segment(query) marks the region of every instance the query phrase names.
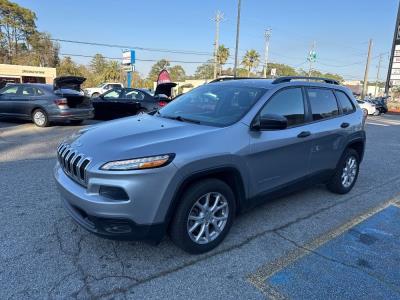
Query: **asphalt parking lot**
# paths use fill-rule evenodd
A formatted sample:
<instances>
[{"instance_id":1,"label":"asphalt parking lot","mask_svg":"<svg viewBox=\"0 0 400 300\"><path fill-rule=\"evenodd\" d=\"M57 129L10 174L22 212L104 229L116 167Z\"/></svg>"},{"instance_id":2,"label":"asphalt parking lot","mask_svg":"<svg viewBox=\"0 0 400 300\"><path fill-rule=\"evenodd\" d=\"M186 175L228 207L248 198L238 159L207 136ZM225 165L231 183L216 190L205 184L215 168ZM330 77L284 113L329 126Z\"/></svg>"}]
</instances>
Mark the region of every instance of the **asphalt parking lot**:
<instances>
[{"instance_id":1,"label":"asphalt parking lot","mask_svg":"<svg viewBox=\"0 0 400 300\"><path fill-rule=\"evenodd\" d=\"M321 185L272 201L239 217L222 245L210 253L198 256L189 255L176 248L167 237L158 247L139 242L124 242L101 239L78 227L63 210L52 176L56 147L63 138L83 126L60 126L38 128L29 123L0 120L0 299L61 299L66 298L129 299L244 299L286 299L301 295L308 299L349 298L355 299L369 297L363 288L373 281L377 298L400 298L400 277L398 270L400 251L395 242L362 232L377 218L386 220L388 212L396 225L400 223L393 210L398 209L400 186L400 116L387 115L378 117L369 117L367 123L367 148L357 184L349 194L342 196L331 194ZM351 232L360 232L365 235L359 241L374 241L373 248L354 247L363 253L349 258L347 254L339 255L331 249L339 249ZM338 267L355 271L359 275L346 277L359 287L351 290L351 294L343 295L345 288L337 285L344 271ZM389 227L375 226L374 233L385 232L399 240L399 229L388 233ZM306 274L299 274L303 267L319 263ZM383 256L364 257L365 251L375 251ZM373 267L381 264L387 266L385 270L377 270ZM319 275L327 278L322 284Z\"/></svg>"}]
</instances>

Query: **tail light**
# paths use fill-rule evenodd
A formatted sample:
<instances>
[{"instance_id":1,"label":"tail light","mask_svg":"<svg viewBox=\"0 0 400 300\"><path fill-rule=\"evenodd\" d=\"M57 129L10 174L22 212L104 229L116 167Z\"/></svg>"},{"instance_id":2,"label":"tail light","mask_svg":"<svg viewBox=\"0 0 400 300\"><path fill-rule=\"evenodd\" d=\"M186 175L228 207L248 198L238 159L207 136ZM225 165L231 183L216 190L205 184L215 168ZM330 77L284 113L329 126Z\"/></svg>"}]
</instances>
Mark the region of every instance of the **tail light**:
<instances>
[{"instance_id":1,"label":"tail light","mask_svg":"<svg viewBox=\"0 0 400 300\"><path fill-rule=\"evenodd\" d=\"M64 108L68 106L68 104L67 99L63 98L58 99L54 100L54 103L61 108Z\"/></svg>"},{"instance_id":2,"label":"tail light","mask_svg":"<svg viewBox=\"0 0 400 300\"><path fill-rule=\"evenodd\" d=\"M167 105L169 103L165 101L159 101L158 104L160 107L163 107Z\"/></svg>"}]
</instances>

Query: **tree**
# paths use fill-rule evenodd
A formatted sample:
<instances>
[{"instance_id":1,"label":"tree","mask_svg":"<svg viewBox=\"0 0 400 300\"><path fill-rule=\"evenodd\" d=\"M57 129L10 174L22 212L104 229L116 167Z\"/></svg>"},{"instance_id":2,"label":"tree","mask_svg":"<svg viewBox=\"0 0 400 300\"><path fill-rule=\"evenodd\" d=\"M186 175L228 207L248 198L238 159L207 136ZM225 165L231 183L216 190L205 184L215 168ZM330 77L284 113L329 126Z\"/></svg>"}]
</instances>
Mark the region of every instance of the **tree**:
<instances>
[{"instance_id":1,"label":"tree","mask_svg":"<svg viewBox=\"0 0 400 300\"><path fill-rule=\"evenodd\" d=\"M219 72L220 76L222 73L222 67L227 61L230 55L230 52L228 47L227 49L224 45L220 45L217 52L217 61L220 69Z\"/></svg>"},{"instance_id":2,"label":"tree","mask_svg":"<svg viewBox=\"0 0 400 300\"><path fill-rule=\"evenodd\" d=\"M299 75L297 71L292 67L288 65L284 64L276 63L269 63L267 69L267 75L271 73L271 69L276 69L276 75L279 76L294 76Z\"/></svg>"},{"instance_id":3,"label":"tree","mask_svg":"<svg viewBox=\"0 0 400 300\"><path fill-rule=\"evenodd\" d=\"M30 36L36 32L36 17L35 13L29 10L7 0L0 0L0 30L2 39L1 43L4 48L1 50L7 54L3 59L6 63L13 63L14 59L18 56L20 49L24 50L29 48L27 44Z\"/></svg>"},{"instance_id":4,"label":"tree","mask_svg":"<svg viewBox=\"0 0 400 300\"><path fill-rule=\"evenodd\" d=\"M170 74L171 78L171 80L175 82L178 81L183 81L186 79L186 75L185 71L181 65L176 65L174 66L169 68L168 70Z\"/></svg>"},{"instance_id":5,"label":"tree","mask_svg":"<svg viewBox=\"0 0 400 300\"><path fill-rule=\"evenodd\" d=\"M245 55L242 60L242 65L243 65L247 68L248 72L248 76L250 76L250 74L251 70L256 68L258 65L260 61L260 56L258 52L256 50L252 49L247 51L246 51Z\"/></svg>"},{"instance_id":6,"label":"tree","mask_svg":"<svg viewBox=\"0 0 400 300\"><path fill-rule=\"evenodd\" d=\"M92 72L93 72L101 76L105 70L107 66L107 62L103 55L102 55L98 53L96 54L95 54L91 61L89 66Z\"/></svg>"},{"instance_id":7,"label":"tree","mask_svg":"<svg viewBox=\"0 0 400 300\"><path fill-rule=\"evenodd\" d=\"M170 65L170 63L169 61L165 59L160 59L162 60L157 61L152 67L148 75L148 79L152 81L153 82L157 80L159 74L163 69L167 69Z\"/></svg>"},{"instance_id":8,"label":"tree","mask_svg":"<svg viewBox=\"0 0 400 300\"><path fill-rule=\"evenodd\" d=\"M211 60L209 60L209 61L197 67L194 76L197 79L209 79L213 78L214 70L214 62Z\"/></svg>"},{"instance_id":9,"label":"tree","mask_svg":"<svg viewBox=\"0 0 400 300\"><path fill-rule=\"evenodd\" d=\"M60 61L58 68L57 66L57 75L60 76L66 76L70 75L77 76L84 76L84 75L81 68L74 62L72 61L71 57L67 57L69 56L65 57Z\"/></svg>"},{"instance_id":10,"label":"tree","mask_svg":"<svg viewBox=\"0 0 400 300\"><path fill-rule=\"evenodd\" d=\"M103 80L106 81L110 81L117 82L121 81L122 77L122 73L120 65L117 61L110 61L106 66L103 73Z\"/></svg>"},{"instance_id":11,"label":"tree","mask_svg":"<svg viewBox=\"0 0 400 300\"><path fill-rule=\"evenodd\" d=\"M328 78L336 80L343 83L344 79L341 75L337 74L328 73L324 73L317 70L312 70L311 72L311 76L314 77L319 77ZM309 74L310 73L302 69L299 70L299 75L304 76L308 76Z\"/></svg>"}]
</instances>

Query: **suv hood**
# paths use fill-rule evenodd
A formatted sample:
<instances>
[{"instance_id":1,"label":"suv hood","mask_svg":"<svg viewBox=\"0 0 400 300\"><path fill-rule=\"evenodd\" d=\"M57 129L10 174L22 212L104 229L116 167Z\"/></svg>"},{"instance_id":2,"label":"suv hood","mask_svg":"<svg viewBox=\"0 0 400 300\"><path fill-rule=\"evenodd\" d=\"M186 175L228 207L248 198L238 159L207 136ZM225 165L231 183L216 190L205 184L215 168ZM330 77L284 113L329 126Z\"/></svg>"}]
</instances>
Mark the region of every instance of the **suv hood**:
<instances>
[{"instance_id":1,"label":"suv hood","mask_svg":"<svg viewBox=\"0 0 400 300\"><path fill-rule=\"evenodd\" d=\"M81 85L86 79L87 78L76 76L63 76L55 78L53 82L54 90L66 88L73 89L78 91L81 89Z\"/></svg>"},{"instance_id":2,"label":"suv hood","mask_svg":"<svg viewBox=\"0 0 400 300\"><path fill-rule=\"evenodd\" d=\"M99 125L95 125L85 131L83 135L76 139L71 145L74 148L85 155L92 158L94 163L98 163L102 164L109 161L126 159L171 153L176 153L177 149L184 147L191 149L196 150L195 140L199 141L198 137L206 133L209 137L210 132L223 130L223 128L207 126L177 121L149 115L130 117L120 119Z\"/></svg>"}]
</instances>

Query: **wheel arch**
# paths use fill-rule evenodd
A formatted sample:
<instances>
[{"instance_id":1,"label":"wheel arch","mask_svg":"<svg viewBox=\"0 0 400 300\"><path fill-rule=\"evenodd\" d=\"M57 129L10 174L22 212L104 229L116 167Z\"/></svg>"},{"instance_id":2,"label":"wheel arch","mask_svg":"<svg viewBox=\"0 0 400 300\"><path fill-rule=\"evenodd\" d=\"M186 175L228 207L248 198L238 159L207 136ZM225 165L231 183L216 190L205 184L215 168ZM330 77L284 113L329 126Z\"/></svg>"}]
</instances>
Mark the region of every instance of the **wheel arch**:
<instances>
[{"instance_id":1,"label":"wheel arch","mask_svg":"<svg viewBox=\"0 0 400 300\"><path fill-rule=\"evenodd\" d=\"M208 179L213 178L218 179L226 183L232 190L235 196L236 208L236 213L240 212L244 202L246 198L246 194L244 181L242 176L240 172L237 168L231 166L227 167L221 167L209 169L197 172L190 175L184 179L178 187L175 192L167 213L165 221L168 228L169 226L175 211L177 207L180 203L182 196L187 189L193 184L203 179Z\"/></svg>"},{"instance_id":2,"label":"wheel arch","mask_svg":"<svg viewBox=\"0 0 400 300\"><path fill-rule=\"evenodd\" d=\"M350 148L355 150L358 154L360 159L360 163L363 160L365 148L365 141L362 139L357 139L350 141L347 145L345 149L346 149Z\"/></svg>"}]
</instances>

